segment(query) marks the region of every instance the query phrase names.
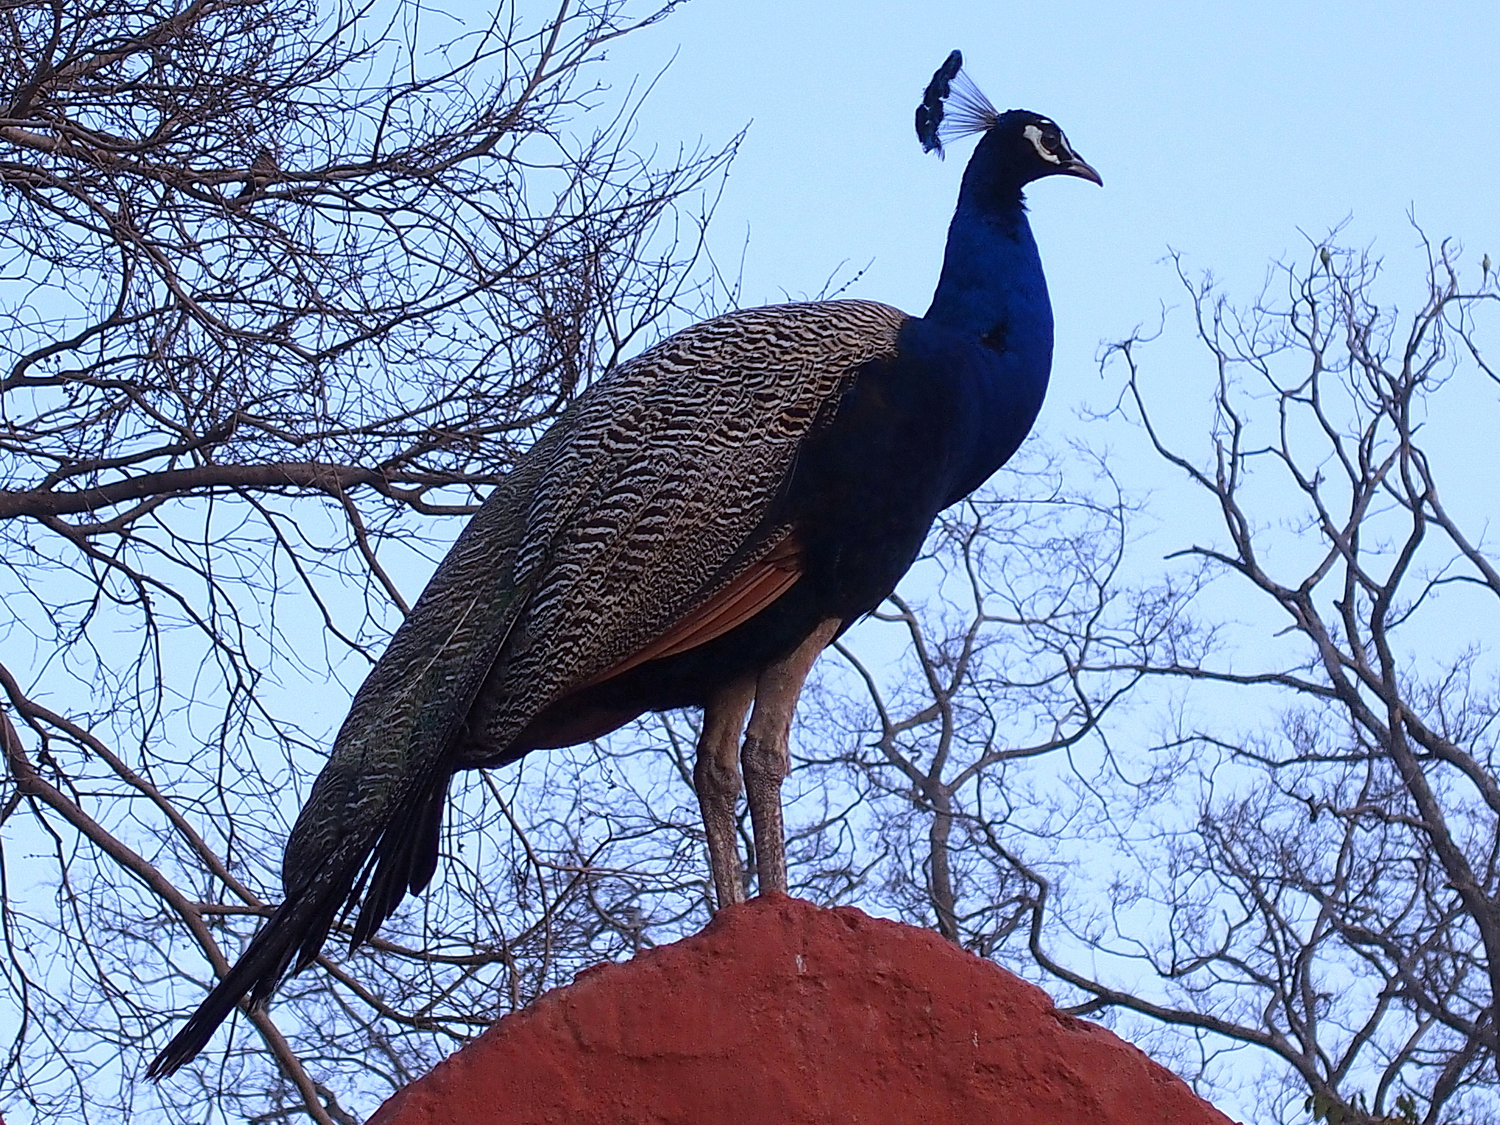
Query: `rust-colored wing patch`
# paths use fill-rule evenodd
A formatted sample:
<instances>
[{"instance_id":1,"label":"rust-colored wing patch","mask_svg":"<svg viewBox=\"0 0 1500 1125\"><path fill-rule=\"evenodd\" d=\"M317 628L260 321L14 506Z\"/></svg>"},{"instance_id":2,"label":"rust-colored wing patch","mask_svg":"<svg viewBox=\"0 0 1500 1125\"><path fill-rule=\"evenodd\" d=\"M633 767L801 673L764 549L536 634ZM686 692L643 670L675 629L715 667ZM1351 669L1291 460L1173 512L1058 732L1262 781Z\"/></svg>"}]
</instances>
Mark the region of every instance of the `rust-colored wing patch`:
<instances>
[{"instance_id":1,"label":"rust-colored wing patch","mask_svg":"<svg viewBox=\"0 0 1500 1125\"><path fill-rule=\"evenodd\" d=\"M788 534L770 553L749 567L708 601L684 617L654 642L580 686L591 687L650 661L676 655L714 640L749 620L783 595L801 576L803 569L803 549L794 535Z\"/></svg>"},{"instance_id":2,"label":"rust-colored wing patch","mask_svg":"<svg viewBox=\"0 0 1500 1125\"><path fill-rule=\"evenodd\" d=\"M589 690L651 661L677 655L721 637L772 604L794 584L803 572L802 545L789 533L762 559L750 566L704 604L692 611L649 645L568 692L537 715L515 739L508 754L482 762L488 766L512 760L531 750L570 746L608 734L641 714L642 707L610 698L598 699Z\"/></svg>"}]
</instances>

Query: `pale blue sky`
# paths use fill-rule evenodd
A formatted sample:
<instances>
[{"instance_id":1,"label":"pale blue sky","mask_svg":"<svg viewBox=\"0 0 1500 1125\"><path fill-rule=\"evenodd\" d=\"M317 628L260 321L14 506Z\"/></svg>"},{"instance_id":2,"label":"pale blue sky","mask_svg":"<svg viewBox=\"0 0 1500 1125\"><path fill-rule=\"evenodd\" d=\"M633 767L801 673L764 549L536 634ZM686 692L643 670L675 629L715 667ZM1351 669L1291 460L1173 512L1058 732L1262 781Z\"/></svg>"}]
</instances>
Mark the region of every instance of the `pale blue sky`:
<instances>
[{"instance_id":1,"label":"pale blue sky","mask_svg":"<svg viewBox=\"0 0 1500 1125\"><path fill-rule=\"evenodd\" d=\"M1475 263L1484 251L1500 260L1500 213L1493 196L1500 165L1500 3L1401 3L1385 0L1111 3L1088 0L947 3L694 0L663 23L615 46L603 71L613 83L673 61L641 115L642 138L664 146L721 139L752 123L718 214L712 243L732 263L748 230L744 301L752 304L815 293L839 263L872 268L849 292L922 312L930 294L969 142L954 145L946 163L920 153L911 116L929 75L954 46L964 50L967 70L999 108L1026 107L1054 117L1107 182L1102 191L1078 180L1036 184L1030 204L1057 311L1058 349L1051 414L1091 384L1096 346L1154 318L1160 300L1178 301L1162 257L1171 246L1223 277L1244 297L1259 285L1267 260L1304 247L1298 228L1319 236L1348 217L1345 241L1385 253L1395 267L1416 265L1408 208L1434 237L1460 237Z\"/></svg>"},{"instance_id":2,"label":"pale blue sky","mask_svg":"<svg viewBox=\"0 0 1500 1125\"><path fill-rule=\"evenodd\" d=\"M1308 241L1347 221L1340 244L1371 249L1389 264L1378 300L1410 307L1422 298L1425 262L1408 211L1435 242L1450 236L1463 243L1475 286L1482 254L1500 261L1500 81L1500 3L1398 3L1381 0L1113 3L1085 0L945 4L695 0L670 19L614 48L605 73L616 83L674 60L641 115L641 137L661 145L723 140L752 122L719 209L711 244L731 267L748 232L743 303L754 304L815 294L836 267L870 268L847 294L885 300L919 314L929 299L969 142L953 145L946 163L920 153L911 115L932 72L954 46L964 51L967 72L1000 108L1024 107L1051 115L1107 181L1103 191L1075 179L1039 183L1030 192L1032 218L1052 291L1058 329L1053 388L1040 427L1055 434L1076 428L1075 404L1110 400L1120 384L1096 374L1099 345L1156 321L1162 304L1182 306L1184 297L1163 257L1175 248L1194 271L1212 269L1242 303L1254 298L1273 258L1309 256ZM1181 311L1172 320L1177 342L1160 346L1152 375L1163 394L1201 412L1213 390L1213 373L1185 341L1190 326ZM1467 465L1492 456L1496 396L1486 384L1465 391L1485 402L1449 425L1442 453ZM1089 434L1123 453L1129 485L1164 483L1164 469L1129 428L1114 419ZM1171 534L1193 542L1213 536L1214 515L1201 498L1172 496L1152 508ZM1449 494L1483 524L1495 507L1484 473L1445 474ZM1247 1090L1241 1101L1221 1091L1221 1105L1250 1119L1264 1111ZM1217 608L1229 616L1252 616L1230 590ZM1251 623L1262 646L1285 621ZM1143 566L1161 567L1160 551L1148 552Z\"/></svg>"}]
</instances>

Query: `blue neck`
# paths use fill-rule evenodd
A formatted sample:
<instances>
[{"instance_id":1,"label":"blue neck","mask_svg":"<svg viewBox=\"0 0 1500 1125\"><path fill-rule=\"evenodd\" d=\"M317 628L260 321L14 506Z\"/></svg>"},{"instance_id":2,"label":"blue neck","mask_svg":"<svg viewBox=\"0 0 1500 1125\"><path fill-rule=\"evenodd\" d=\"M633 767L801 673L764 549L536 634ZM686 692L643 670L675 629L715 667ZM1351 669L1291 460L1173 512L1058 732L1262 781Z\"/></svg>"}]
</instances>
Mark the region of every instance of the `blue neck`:
<instances>
[{"instance_id":1,"label":"blue neck","mask_svg":"<svg viewBox=\"0 0 1500 1125\"><path fill-rule=\"evenodd\" d=\"M909 322L902 338L924 380L942 388L938 395L957 410L945 439L948 467L943 473L943 504L952 503L977 487L1012 456L1032 426L1044 398L1050 372L1053 337L1051 309L1039 255L1027 221L1019 185L1001 193L974 174L976 161L971 163L950 229L942 272L930 309L923 318Z\"/></svg>"},{"instance_id":2,"label":"blue neck","mask_svg":"<svg viewBox=\"0 0 1500 1125\"><path fill-rule=\"evenodd\" d=\"M1004 365L1038 390L1044 389L1050 364L1053 338L1052 314L1040 258L1027 219L1019 188L1002 193L980 191L967 176L949 232L942 272L930 307L923 319L980 342L1002 357L1011 357Z\"/></svg>"}]
</instances>

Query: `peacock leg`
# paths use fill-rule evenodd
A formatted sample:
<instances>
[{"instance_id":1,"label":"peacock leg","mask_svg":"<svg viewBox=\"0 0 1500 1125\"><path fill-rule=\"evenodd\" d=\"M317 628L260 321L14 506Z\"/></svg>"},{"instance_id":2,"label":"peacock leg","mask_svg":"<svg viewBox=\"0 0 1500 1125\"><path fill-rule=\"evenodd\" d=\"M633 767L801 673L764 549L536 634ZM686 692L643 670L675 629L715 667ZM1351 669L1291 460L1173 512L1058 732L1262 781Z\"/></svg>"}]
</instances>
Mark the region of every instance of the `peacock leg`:
<instances>
[{"instance_id":1,"label":"peacock leg","mask_svg":"<svg viewBox=\"0 0 1500 1125\"><path fill-rule=\"evenodd\" d=\"M745 901L742 866L736 839L736 805L742 786L738 757L740 737L756 688L755 677L748 676L720 687L706 704L693 777L706 831L710 862L718 909Z\"/></svg>"},{"instance_id":2,"label":"peacock leg","mask_svg":"<svg viewBox=\"0 0 1500 1125\"><path fill-rule=\"evenodd\" d=\"M781 801L781 783L789 771L789 732L795 708L806 677L818 655L834 637L842 623L838 618L825 619L790 655L764 669L755 684L754 708L747 728L741 758L755 842L758 894L789 892Z\"/></svg>"}]
</instances>

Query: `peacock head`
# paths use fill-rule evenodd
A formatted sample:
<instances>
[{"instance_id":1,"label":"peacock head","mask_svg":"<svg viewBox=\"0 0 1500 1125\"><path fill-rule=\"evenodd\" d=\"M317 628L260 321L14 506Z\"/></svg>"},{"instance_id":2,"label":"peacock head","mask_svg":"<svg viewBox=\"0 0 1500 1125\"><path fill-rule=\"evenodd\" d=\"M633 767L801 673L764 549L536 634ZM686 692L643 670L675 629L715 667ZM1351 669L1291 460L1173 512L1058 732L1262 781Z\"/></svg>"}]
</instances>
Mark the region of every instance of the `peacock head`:
<instances>
[{"instance_id":1,"label":"peacock head","mask_svg":"<svg viewBox=\"0 0 1500 1125\"><path fill-rule=\"evenodd\" d=\"M961 72L962 55L955 49L934 75L916 112L916 131L925 151L937 151L941 157L945 142L975 132L984 134L970 162L971 171L982 171L983 176L1018 188L1034 180L1051 175L1070 175L1103 185L1102 176L1073 151L1060 127L1048 117L1026 110L997 111L976 85Z\"/></svg>"}]
</instances>

